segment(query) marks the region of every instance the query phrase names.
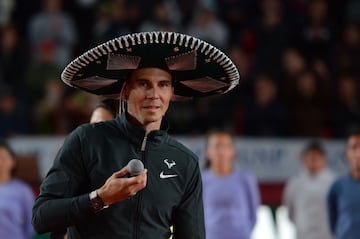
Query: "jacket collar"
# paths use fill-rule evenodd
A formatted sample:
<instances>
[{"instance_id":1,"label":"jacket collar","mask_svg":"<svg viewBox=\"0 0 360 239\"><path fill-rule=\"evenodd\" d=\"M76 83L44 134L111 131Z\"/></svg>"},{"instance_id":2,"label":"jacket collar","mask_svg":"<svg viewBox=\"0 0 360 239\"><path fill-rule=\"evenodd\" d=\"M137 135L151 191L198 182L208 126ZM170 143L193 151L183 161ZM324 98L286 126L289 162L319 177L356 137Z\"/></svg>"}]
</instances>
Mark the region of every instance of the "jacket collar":
<instances>
[{"instance_id":1,"label":"jacket collar","mask_svg":"<svg viewBox=\"0 0 360 239\"><path fill-rule=\"evenodd\" d=\"M130 123L128 119L129 117L128 113L127 113L117 116L116 121L119 126L121 130L130 141L136 145L140 147L144 139L145 135L145 129L139 126ZM156 143L161 143L161 142L165 137L169 128L169 124L165 117L164 118L163 116L161 125L159 130L155 130L150 132L147 136L147 142Z\"/></svg>"}]
</instances>

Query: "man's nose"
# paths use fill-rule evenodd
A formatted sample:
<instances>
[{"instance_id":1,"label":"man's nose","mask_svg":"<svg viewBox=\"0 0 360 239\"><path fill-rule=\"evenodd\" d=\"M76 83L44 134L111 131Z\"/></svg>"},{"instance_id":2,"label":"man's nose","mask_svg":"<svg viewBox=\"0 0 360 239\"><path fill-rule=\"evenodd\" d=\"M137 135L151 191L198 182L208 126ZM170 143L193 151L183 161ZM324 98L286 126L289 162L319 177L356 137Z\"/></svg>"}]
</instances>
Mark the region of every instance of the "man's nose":
<instances>
[{"instance_id":1,"label":"man's nose","mask_svg":"<svg viewBox=\"0 0 360 239\"><path fill-rule=\"evenodd\" d=\"M152 87L148 89L147 92L147 98L157 98L159 97L158 90L157 91L156 87Z\"/></svg>"}]
</instances>

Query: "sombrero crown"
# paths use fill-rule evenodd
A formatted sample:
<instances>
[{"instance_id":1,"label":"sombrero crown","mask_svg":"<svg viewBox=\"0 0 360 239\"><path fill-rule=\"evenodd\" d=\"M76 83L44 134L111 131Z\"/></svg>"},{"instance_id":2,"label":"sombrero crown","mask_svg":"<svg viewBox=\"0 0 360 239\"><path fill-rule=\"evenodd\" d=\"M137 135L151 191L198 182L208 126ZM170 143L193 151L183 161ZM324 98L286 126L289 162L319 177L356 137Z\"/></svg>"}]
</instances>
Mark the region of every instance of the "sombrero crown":
<instances>
[{"instance_id":1,"label":"sombrero crown","mask_svg":"<svg viewBox=\"0 0 360 239\"><path fill-rule=\"evenodd\" d=\"M102 44L86 52L71 62L64 70L61 76L63 81L67 84L74 87L82 89L88 92L109 97L118 97L123 83L134 69L149 67L157 67L168 71L173 75L175 96L194 97L226 93L233 88L239 83L239 74L233 62L221 51L212 45L197 38L183 34L171 32L143 32L122 36Z\"/></svg>"}]
</instances>

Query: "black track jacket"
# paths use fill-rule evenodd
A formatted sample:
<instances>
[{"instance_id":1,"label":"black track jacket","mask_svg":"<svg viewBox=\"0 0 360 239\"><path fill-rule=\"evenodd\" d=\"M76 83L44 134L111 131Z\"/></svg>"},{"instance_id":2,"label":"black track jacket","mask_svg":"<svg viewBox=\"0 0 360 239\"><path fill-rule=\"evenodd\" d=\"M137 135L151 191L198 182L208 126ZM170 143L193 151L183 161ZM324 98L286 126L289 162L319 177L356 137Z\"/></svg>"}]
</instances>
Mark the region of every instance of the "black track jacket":
<instances>
[{"instance_id":1,"label":"black track jacket","mask_svg":"<svg viewBox=\"0 0 360 239\"><path fill-rule=\"evenodd\" d=\"M68 238L73 239L167 239L170 235L169 226L174 225L174 239L205 239L204 221L201 177L197 157L185 147L170 137L167 133L167 128L164 118L161 130L151 131L145 139L145 130L128 122L127 118L124 114L111 121L82 125L75 130L66 138L63 146L58 153L52 167L48 173L41 186L40 194L36 200L33 210L33 225L37 232L58 232L68 227ZM125 166L132 159L140 159L148 170L147 186L134 196L123 201L113 204L108 208L95 215L89 207L89 193L94 190L100 188L111 175Z\"/></svg>"}]
</instances>

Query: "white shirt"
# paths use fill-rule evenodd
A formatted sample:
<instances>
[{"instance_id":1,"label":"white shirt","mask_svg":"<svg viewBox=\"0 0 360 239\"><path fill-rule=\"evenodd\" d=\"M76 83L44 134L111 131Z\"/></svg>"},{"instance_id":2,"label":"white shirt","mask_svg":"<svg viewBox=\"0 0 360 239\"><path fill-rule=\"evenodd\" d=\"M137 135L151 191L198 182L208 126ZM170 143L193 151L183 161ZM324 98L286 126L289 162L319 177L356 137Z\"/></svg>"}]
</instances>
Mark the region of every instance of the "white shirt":
<instances>
[{"instance_id":1,"label":"white shirt","mask_svg":"<svg viewBox=\"0 0 360 239\"><path fill-rule=\"evenodd\" d=\"M329 188L335 179L335 175L328 169L324 169L316 175L310 175L308 172L304 171L287 182L284 193L284 204L289 208L289 216L295 225L297 233L297 239L332 239L331 233L329 227L328 222L326 198Z\"/></svg>"}]
</instances>

